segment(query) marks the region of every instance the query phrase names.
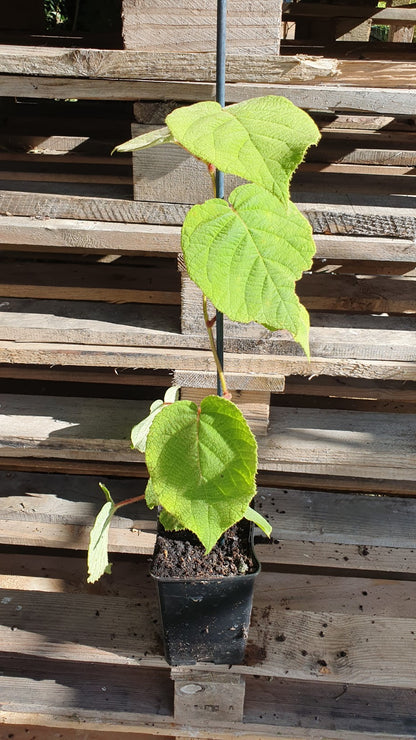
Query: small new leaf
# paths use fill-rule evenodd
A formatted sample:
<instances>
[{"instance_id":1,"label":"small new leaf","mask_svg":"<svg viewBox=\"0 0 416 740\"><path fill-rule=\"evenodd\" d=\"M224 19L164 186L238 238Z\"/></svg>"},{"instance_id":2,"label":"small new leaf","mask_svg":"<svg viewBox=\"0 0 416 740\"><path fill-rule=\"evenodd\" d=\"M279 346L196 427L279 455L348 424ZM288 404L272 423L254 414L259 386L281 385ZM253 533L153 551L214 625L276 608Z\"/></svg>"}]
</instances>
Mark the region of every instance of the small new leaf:
<instances>
[{"instance_id":1,"label":"small new leaf","mask_svg":"<svg viewBox=\"0 0 416 740\"><path fill-rule=\"evenodd\" d=\"M112 500L107 500L97 516L90 534L88 553L88 574L87 583L95 583L104 573L111 573L111 565L108 560L108 536L110 523L116 509ZM106 488L101 486L103 490Z\"/></svg>"},{"instance_id":2,"label":"small new leaf","mask_svg":"<svg viewBox=\"0 0 416 740\"><path fill-rule=\"evenodd\" d=\"M268 521L258 512L250 507L248 507L244 515L244 518L254 523L265 533L267 537L270 537L272 530L272 528Z\"/></svg>"},{"instance_id":3,"label":"small new leaf","mask_svg":"<svg viewBox=\"0 0 416 740\"><path fill-rule=\"evenodd\" d=\"M163 408L163 401L159 399L151 403L150 414L136 425L135 425L131 431L131 438L132 448L137 449L143 453L145 452L148 433L155 417Z\"/></svg>"},{"instance_id":4,"label":"small new leaf","mask_svg":"<svg viewBox=\"0 0 416 740\"><path fill-rule=\"evenodd\" d=\"M170 386L165 393L164 398L164 403L166 404L170 404L175 402L180 399L179 398L180 390L180 386Z\"/></svg>"},{"instance_id":5,"label":"small new leaf","mask_svg":"<svg viewBox=\"0 0 416 740\"><path fill-rule=\"evenodd\" d=\"M168 127L165 127L151 131L129 140L115 147L111 153L118 152L118 153L136 151L148 148L162 144L171 143L174 141L173 137Z\"/></svg>"}]
</instances>

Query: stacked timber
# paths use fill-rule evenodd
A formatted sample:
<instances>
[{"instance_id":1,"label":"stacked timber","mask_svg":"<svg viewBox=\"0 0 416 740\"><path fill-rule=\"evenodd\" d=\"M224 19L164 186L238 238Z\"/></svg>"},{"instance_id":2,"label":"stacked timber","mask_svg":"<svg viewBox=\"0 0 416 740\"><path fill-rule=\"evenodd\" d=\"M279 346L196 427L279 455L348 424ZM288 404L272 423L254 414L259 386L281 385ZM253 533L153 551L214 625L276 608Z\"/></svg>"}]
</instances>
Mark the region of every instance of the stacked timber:
<instances>
[{"instance_id":1,"label":"stacked timber","mask_svg":"<svg viewBox=\"0 0 416 740\"><path fill-rule=\"evenodd\" d=\"M286 23L296 24L296 38L281 44L281 55L230 51L227 70L227 103L265 94L283 94L310 111L322 131L321 144L310 152L291 185L294 199L314 228L317 253L311 269L299 283L299 294L311 313L311 362L303 356L286 333L226 323L226 369L234 396L259 438L258 507L274 526L272 541L257 536L257 552L264 566L256 591L247 657L243 666L198 666L170 671L163 657L155 596L147 571L157 529L153 514L138 503L122 511L109 534L114 573L97 585L86 585L85 551L90 526L101 503L98 481L104 481L117 501L143 492L147 475L142 455L130 449L129 430L173 381L183 386L183 397L198 399L214 385L214 368L203 329L198 296L180 260L180 225L191 204L209 196L209 180L190 161L162 148L137 156L109 156L113 146L150 126L160 126L173 106L214 97L214 54L208 50L174 52L29 46L0 46L1 135L0 252L0 548L1 717L7 736L93 740L115 737L266 738L353 740L410 740L416 733L413 705L416 621L414 617L416 469L416 196L416 70L413 45L339 39L354 27L415 20L413 6L376 9L374 2L353 6L299 2L284 5ZM332 43L300 30L313 11L335 27ZM190 684L202 687L196 695L181 690Z\"/></svg>"}]
</instances>

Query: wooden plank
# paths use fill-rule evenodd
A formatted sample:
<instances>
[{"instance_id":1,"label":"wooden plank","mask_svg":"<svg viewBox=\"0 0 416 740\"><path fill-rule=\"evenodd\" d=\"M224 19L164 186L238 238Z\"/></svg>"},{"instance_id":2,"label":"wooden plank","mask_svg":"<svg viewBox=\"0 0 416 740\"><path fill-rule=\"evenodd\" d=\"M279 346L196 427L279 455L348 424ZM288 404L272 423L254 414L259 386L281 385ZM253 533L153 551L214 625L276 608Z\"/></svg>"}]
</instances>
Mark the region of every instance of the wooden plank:
<instances>
[{"instance_id":1,"label":"wooden plank","mask_svg":"<svg viewBox=\"0 0 416 740\"><path fill-rule=\"evenodd\" d=\"M415 648L412 633L416 626L411 604L415 583L409 582L282 574L277 585L274 573L262 573L258 580L246 665L230 667L230 674L254 674L341 684L346 683L413 688L414 678L412 660ZM139 586L136 598L130 598L84 593L63 593L52 578L39 590L38 578L23 577L24 592L16 575L12 588L7 575L1 596L2 624L0 631L0 644L5 656L19 652L27 656L48 658L54 660L117 666L163 666L158 639L158 629L155 625L156 599L147 586L143 589ZM220 674L224 670L219 666L212 670ZM285 639L275 639L283 634Z\"/></svg>"},{"instance_id":2,"label":"wooden plank","mask_svg":"<svg viewBox=\"0 0 416 740\"><path fill-rule=\"evenodd\" d=\"M212 82L215 78L215 52L182 52L158 51L154 52L100 49L71 49L48 47L2 45L0 53L0 74L27 75L63 77L129 80L152 79L156 80ZM378 60L334 59L317 56L296 55L292 57L278 56L274 52L266 54L232 52L226 56L226 78L229 83L274 83L297 84L308 82L319 83L325 80L331 83L335 78L339 83L349 85L365 84L373 89L405 87L416 88L414 61ZM413 13L412 19L416 16L413 9L405 9L405 13ZM369 67L369 76L365 77L365 70ZM396 14L404 11L393 9Z\"/></svg>"},{"instance_id":3,"label":"wooden plank","mask_svg":"<svg viewBox=\"0 0 416 740\"><path fill-rule=\"evenodd\" d=\"M215 99L215 86L213 82L146 81L67 78L48 76L34 77L30 75L9 73L0 76L0 92L2 96L9 96L49 99L64 99L74 96L78 99L95 100L134 101L138 99L168 99L195 102L199 100ZM326 84L305 85L299 84L263 83L259 84L253 83L230 83L226 85L226 103L233 103L264 95L283 95L302 108L323 111L339 110L344 111L352 110L379 114L411 117L416 115L416 93L414 89L358 87Z\"/></svg>"},{"instance_id":4,"label":"wooden plank","mask_svg":"<svg viewBox=\"0 0 416 740\"><path fill-rule=\"evenodd\" d=\"M287 378L285 384L285 393L290 395L330 397L337 398L366 399L375 399L385 401L392 401L404 404L416 401L416 385L411 383L397 383L393 381L377 382L351 378L347 380L338 378L313 378L306 380L301 377L296 376L291 378Z\"/></svg>"},{"instance_id":5,"label":"wooden plank","mask_svg":"<svg viewBox=\"0 0 416 740\"><path fill-rule=\"evenodd\" d=\"M169 732L178 740L195 737L196 729L188 726L172 727L172 722L166 722L156 715L123 715L122 719L118 718L116 713L90 712L82 708L74 707L74 713L68 720L60 708L50 711L44 708L41 699L37 707L31 712L21 712L15 704L12 711L3 712L7 724L21 723L27 726L43 726L47 724L59 731L79 726L80 721L91 731L101 731L104 722L112 736L116 733L129 739L129 729L134 728L148 734L148 728L152 727L152 734L165 735ZM369 733L313 729L292 728L286 725L267 725L261 722L257 724L236 724L207 729L198 729L199 737L203 740L234 740L238 731L238 736L247 740L263 740L267 738L276 738L276 731L280 740L322 740L323 736L328 740L414 740L405 729L399 734L378 733L377 728ZM32 694L32 684L29 679L25 685L25 692ZM70 693L63 689L64 697Z\"/></svg>"},{"instance_id":6,"label":"wooden plank","mask_svg":"<svg viewBox=\"0 0 416 740\"><path fill-rule=\"evenodd\" d=\"M119 254L158 254L158 256L174 256L180 252L180 228L175 226L118 223L116 228L110 223L103 221L81 221L69 219L35 218L28 216L4 216L0 217L0 244L10 247L31 247L43 250L47 247L51 249L81 250L88 252ZM316 258L323 258L409 262L416 261L416 246L413 240L387 238L355 237L321 234L315 234L314 239L317 249Z\"/></svg>"},{"instance_id":7,"label":"wooden plank","mask_svg":"<svg viewBox=\"0 0 416 740\"><path fill-rule=\"evenodd\" d=\"M191 718L192 724L197 725L203 724L210 725L219 721L242 722L245 692L245 679L239 675L230 675L206 671L198 675L198 682L195 684L195 675L184 667L179 666L171 668L171 677L174 682L174 713L175 721L182 724L188 724Z\"/></svg>"},{"instance_id":8,"label":"wooden plank","mask_svg":"<svg viewBox=\"0 0 416 740\"><path fill-rule=\"evenodd\" d=\"M261 537L256 544L256 554L263 563L314 568L337 568L378 573L414 573L416 565L413 530L416 501L410 498L319 491L259 487L255 506L272 523L274 540L268 541ZM91 525L101 503L101 496L96 478L78 476L0 471L0 543L10 545L86 550ZM152 513L141 504L121 510L124 515L115 518L110 529L109 552L151 555L154 549L156 521ZM146 481L104 479L100 476L118 501L142 490Z\"/></svg>"},{"instance_id":9,"label":"wooden plank","mask_svg":"<svg viewBox=\"0 0 416 740\"><path fill-rule=\"evenodd\" d=\"M144 224L118 223L117 228L105 221L93 221L45 218L35 218L28 216L4 216L0 217L0 244L33 246L42 249L46 247L54 248L81 249L86 251L107 252L118 254L156 253L160 256L177 254L180 250L180 228L173 226L156 226Z\"/></svg>"},{"instance_id":10,"label":"wooden plank","mask_svg":"<svg viewBox=\"0 0 416 740\"><path fill-rule=\"evenodd\" d=\"M188 4L183 1L175 4L174 9L161 0L123 0L122 12L124 45L126 49L136 49L142 52L155 52L216 51L216 14L208 1ZM231 0L228 9L227 49L243 51L249 49L251 53L261 53L267 50L279 51L281 8L281 0L277 2L266 1L253 7L249 0Z\"/></svg>"},{"instance_id":11,"label":"wooden plank","mask_svg":"<svg viewBox=\"0 0 416 740\"><path fill-rule=\"evenodd\" d=\"M329 738L336 731L349 739L352 732L356 740L360 736L364 739L369 732L373 738L381 737L379 733L393 733L393 737L400 738L401 732L412 732L412 698L409 690L398 690L393 700L389 689L347 686L337 686L320 682L300 682L284 679L275 679L271 682L266 678L246 678L245 722L261 722L267 724L278 721L290 728L301 722L298 733L305 733L306 737L320 737L314 734L320 726L321 738Z\"/></svg>"},{"instance_id":12,"label":"wooden plank","mask_svg":"<svg viewBox=\"0 0 416 740\"><path fill-rule=\"evenodd\" d=\"M32 342L0 341L0 361L4 363L13 363L33 365L49 365L122 368L165 369L172 370L176 369L215 372L215 364L209 351L201 349L159 347L126 347L118 345L76 345L72 344ZM384 380L416 380L416 362L408 361L356 359L312 356L310 362L303 356L236 353L226 352L226 371L240 373L252 373L312 376L319 375L365 378Z\"/></svg>"},{"instance_id":13,"label":"wooden plank","mask_svg":"<svg viewBox=\"0 0 416 740\"><path fill-rule=\"evenodd\" d=\"M368 18L372 18L374 23L388 24L395 21L408 22L414 21L416 25L416 8L396 7L387 7L383 8L359 5L346 4L341 5L324 5L321 3L297 3L295 4L285 3L284 8L284 17L291 19L308 17L331 18L346 17L362 19Z\"/></svg>"},{"instance_id":14,"label":"wooden plank","mask_svg":"<svg viewBox=\"0 0 416 740\"><path fill-rule=\"evenodd\" d=\"M40 380L49 382L53 381L69 383L83 383L137 386L153 386L164 389L172 385L172 377L168 374L155 371L151 373L144 373L140 370L123 370L119 371L115 368L103 368L51 367L0 365L0 377L7 379ZM275 382L270 381L270 385L282 390L284 386L284 376L265 376L265 378L272 378ZM242 376L241 385L247 377Z\"/></svg>"},{"instance_id":15,"label":"wooden plank","mask_svg":"<svg viewBox=\"0 0 416 740\"><path fill-rule=\"evenodd\" d=\"M416 199L407 191L396 196L385 193L374 194L367 185L366 192L352 192L347 196L345 181L342 189L339 179L331 189L331 184L326 178L327 190L321 191L318 202L316 193L310 192L319 185L314 176L314 181L300 185L293 195L295 202L310 222L316 234L389 238L414 239L416 221L414 205ZM33 216L37 219L76 219L94 221L159 224L170 226L181 225L191 204L172 204L127 200L124 189L118 193L113 189L113 195L122 197L103 197L99 187L94 185L94 194L83 195L78 192L73 195L1 190L0 195L0 215ZM10 187L9 183L0 181L0 186Z\"/></svg>"},{"instance_id":16,"label":"wooden plank","mask_svg":"<svg viewBox=\"0 0 416 740\"><path fill-rule=\"evenodd\" d=\"M0 340L22 342L66 343L92 344L104 346L118 344L125 347L152 347L208 349L209 343L204 326L195 309L196 303L192 302L194 317L193 327L183 322L183 334L179 334L179 316L175 306L147 304L112 304L77 301L73 302L8 298L3 303L0 315ZM369 316L357 314L339 314L313 313L310 334L310 348L313 356L350 359L416 361L416 354L414 338L415 326L412 316ZM258 324L236 324L226 319L225 350L231 352L284 355L303 355L302 351L286 331L269 332Z\"/></svg>"},{"instance_id":17,"label":"wooden plank","mask_svg":"<svg viewBox=\"0 0 416 740\"><path fill-rule=\"evenodd\" d=\"M123 267L111 264L89 265L81 265L64 263L44 264L33 262L14 262L0 261L1 270L0 293L4 297L14 297L84 301L103 301L113 303L149 303L175 305L180 305L179 281L174 269L161 268L155 265L154 269L142 265L137 267L130 265Z\"/></svg>"},{"instance_id":18,"label":"wooden plank","mask_svg":"<svg viewBox=\"0 0 416 740\"><path fill-rule=\"evenodd\" d=\"M256 547L256 552L261 561L291 566L296 565L311 568L322 567L372 571L414 573L416 565L416 552L412 530L415 511L415 500L370 495L338 493L331 491L307 491L260 488L256 500L256 507L272 523L274 540L270 543L262 537Z\"/></svg>"},{"instance_id":19,"label":"wooden plank","mask_svg":"<svg viewBox=\"0 0 416 740\"><path fill-rule=\"evenodd\" d=\"M400 480L413 480L416 461L414 442L416 427L416 414L361 413L329 409L271 408L269 436L259 438L259 470L349 476L353 469L355 477L372 478L396 478ZM7 457L46 457L76 460L111 460L119 462L143 462L143 456L135 450L130 450L129 437L131 428L148 413L148 402L138 402L133 406L130 400L118 399L83 399L76 402L72 398L3 394L1 398L0 433L0 455Z\"/></svg>"},{"instance_id":20,"label":"wooden plank","mask_svg":"<svg viewBox=\"0 0 416 740\"><path fill-rule=\"evenodd\" d=\"M230 390L248 390L282 392L285 386L285 377L277 374L264 375L266 374L254 374L246 373L227 373L227 385ZM216 379L216 373L212 372L204 372L181 370L175 370L173 383L177 385L185 387L207 389L214 387Z\"/></svg>"},{"instance_id":21,"label":"wooden plank","mask_svg":"<svg viewBox=\"0 0 416 740\"><path fill-rule=\"evenodd\" d=\"M11 724L8 723L4 728L7 733L4 737L12 736L14 740L27 740L28 734L29 733L30 740L59 740L64 737L67 740L113 740L114 736L113 730L109 732L99 730L95 731L65 727L65 728L38 726L34 726L33 724L23 723L23 725ZM123 733L123 740L148 740L149 734L137 733L132 729L132 732ZM159 740L168 740L168 735L158 735ZM60 730L64 729L65 735Z\"/></svg>"},{"instance_id":22,"label":"wooden plank","mask_svg":"<svg viewBox=\"0 0 416 740\"><path fill-rule=\"evenodd\" d=\"M265 441L259 439L259 467L264 470L280 470L321 474L325 471L347 476L354 469L354 475L362 477L391 477L393 469L398 479L408 479L412 477L411 468L414 455L414 444L410 441L409 432L413 427L414 419L412 415L366 413L361 415L351 411L313 409L273 408L271 412L269 433ZM394 445L400 447L400 439L403 443L402 453L391 457L392 436ZM382 476L379 465L386 466Z\"/></svg>"},{"instance_id":23,"label":"wooden plank","mask_svg":"<svg viewBox=\"0 0 416 740\"><path fill-rule=\"evenodd\" d=\"M20 46L1 45L0 54L0 73L4 74L64 77L129 80L151 79L158 80L176 80L211 82L215 80L215 51L179 52L165 51L119 50L69 49L52 47ZM274 51L267 55L244 51L227 54L226 77L229 82L271 82L270 77L303 80L317 80L337 75L337 61L319 58L303 59L296 56L292 58L276 56ZM409 72L413 65L405 62L401 67L401 74Z\"/></svg>"}]
</instances>

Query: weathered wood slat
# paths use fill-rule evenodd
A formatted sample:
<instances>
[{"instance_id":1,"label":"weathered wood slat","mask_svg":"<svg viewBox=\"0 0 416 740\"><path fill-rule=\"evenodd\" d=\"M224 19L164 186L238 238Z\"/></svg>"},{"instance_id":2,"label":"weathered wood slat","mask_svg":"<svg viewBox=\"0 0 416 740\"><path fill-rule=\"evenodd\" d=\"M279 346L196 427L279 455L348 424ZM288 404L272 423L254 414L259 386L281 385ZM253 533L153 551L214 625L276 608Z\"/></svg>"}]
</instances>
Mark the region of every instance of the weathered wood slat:
<instances>
[{"instance_id":1,"label":"weathered wood slat","mask_svg":"<svg viewBox=\"0 0 416 740\"><path fill-rule=\"evenodd\" d=\"M416 414L357 413L352 411L313 409L272 408L268 437L259 437L259 470L317 474L348 475L354 470L354 476L368 478L388 478L395 477L399 480L413 480L416 461L414 437L416 430ZM1 398L0 435L0 456L46 457L77 460L111 460L121 462L142 462L143 456L129 446L130 429L148 413L148 403L139 401L133 405L130 400L112 399L80 399L10 395L3 394Z\"/></svg>"},{"instance_id":2,"label":"weathered wood slat","mask_svg":"<svg viewBox=\"0 0 416 740\"><path fill-rule=\"evenodd\" d=\"M285 393L290 395L340 398L361 399L376 399L380 401L392 401L404 404L416 401L416 385L412 383L397 383L390 381L379 382L349 378L348 380L337 378L317 378L306 379L295 376L285 380Z\"/></svg>"},{"instance_id":3,"label":"weathered wood slat","mask_svg":"<svg viewBox=\"0 0 416 740\"><path fill-rule=\"evenodd\" d=\"M208 349L209 343L201 321L200 325L193 301L194 323L193 327L183 321L183 334L179 333L179 318L176 306L145 304L110 305L103 302L63 301L9 298L3 304L0 314L0 340L17 342L72 343L104 345L120 344L125 347L167 347ZM337 358L409 361L416 362L416 351L414 338L415 324L412 316L395 317L315 313L312 317L310 344L312 356ZM270 332L256 324L235 324L226 319L225 350L232 352L284 355L303 355L302 351L287 332Z\"/></svg>"},{"instance_id":4,"label":"weathered wood slat","mask_svg":"<svg viewBox=\"0 0 416 740\"><path fill-rule=\"evenodd\" d=\"M297 4L285 3L284 8L284 16L290 18L319 17L320 19L329 18L347 17L361 19L372 18L375 23L388 24L395 21L412 22L416 23L416 9L407 7L397 8L399 7L371 7L358 4L329 5L325 5L318 3Z\"/></svg>"},{"instance_id":5,"label":"weathered wood slat","mask_svg":"<svg viewBox=\"0 0 416 740\"><path fill-rule=\"evenodd\" d=\"M65 219L32 218L28 216L4 216L0 217L0 243L9 247L32 247L43 251L45 248L61 250L78 250L118 254L156 253L160 256L172 256L180 253L180 227L172 226L120 223L115 226L107 222ZM390 238L354 237L320 234L315 234L314 239L317 249L316 258L411 262L416 260L416 246L414 241Z\"/></svg>"},{"instance_id":6,"label":"weathered wood slat","mask_svg":"<svg viewBox=\"0 0 416 740\"><path fill-rule=\"evenodd\" d=\"M1 271L0 286L0 294L4 297L16 297L84 301L103 301L113 303L150 303L176 305L180 305L179 283L175 271L166 268L134 267L130 265L123 268L113 264L91 265L81 265L60 263L52 264L41 264L34 262L23 263L1 261L0 266Z\"/></svg>"},{"instance_id":7,"label":"weathered wood slat","mask_svg":"<svg viewBox=\"0 0 416 740\"><path fill-rule=\"evenodd\" d=\"M84 345L34 342L0 341L0 361L4 363L13 363L33 365L50 365L96 367L158 369L177 369L215 372L215 365L209 351L200 349L160 347L128 347L117 345ZM314 357L309 361L303 356L236 353L226 352L226 370L238 373L254 373L309 376L314 375L322 375L376 379L381 380L416 380L416 362L412 361L378 360Z\"/></svg>"},{"instance_id":8,"label":"weathered wood slat","mask_svg":"<svg viewBox=\"0 0 416 740\"><path fill-rule=\"evenodd\" d=\"M325 193L319 196L319 201L311 192L299 191L293 195L297 205L310 222L315 233L326 235L374 237L413 240L416 232L416 217L413 205L416 201L413 196L370 195L361 193L351 193L347 199L345 192ZM65 195L1 190L0 195L0 215L33 216L37 219L70 219L94 221L154 224L169 226L181 226L190 205L132 201L126 200L124 192L120 198L102 197L102 193L96 193L94 197L83 195Z\"/></svg>"},{"instance_id":9,"label":"weathered wood slat","mask_svg":"<svg viewBox=\"0 0 416 740\"><path fill-rule=\"evenodd\" d=\"M146 81L69 78L48 76L36 77L30 75L0 74L0 95L9 96L49 99L65 99L73 96L81 100L97 100L134 101L138 99L168 99L194 102L198 100L215 99L215 84L211 82ZM345 86L332 84L316 85L269 83L243 83L227 83L225 93L227 103L240 102L250 97L256 97L264 95L283 95L299 106L308 109L324 111L331 110L352 110L387 115L412 117L416 115L416 91L411 88L406 89L387 87L380 88Z\"/></svg>"},{"instance_id":10,"label":"weathered wood slat","mask_svg":"<svg viewBox=\"0 0 416 740\"><path fill-rule=\"evenodd\" d=\"M142 52L215 51L216 45L216 16L213 8L208 1L195 3L177 2L173 8L159 0L140 2L136 0L123 0L123 35L125 49L136 49ZM253 49L259 53L272 49L278 54L280 35L280 24L282 3L269 0L253 7L249 0L231 0L227 10L229 20L227 35L227 48L242 51L248 49L253 53Z\"/></svg>"},{"instance_id":11,"label":"weathered wood slat","mask_svg":"<svg viewBox=\"0 0 416 740\"><path fill-rule=\"evenodd\" d=\"M328 682L413 688L413 668L409 659L415 650L412 633L415 623L410 596L414 590L414 583L298 575L291 574L280 577L277 587L274 573L263 573L259 578L249 639L248 665L231 667L232 672ZM44 589L39 589L38 578L24 577L24 591L19 588L19 576L14 576L12 584L6 575L1 598L2 624L0 631L0 645L5 654L23 653L27 656L74 662L130 666L162 666L156 616L156 599L148 584L138 588L137 596L132 598L82 593L63 593L53 579L44 579ZM14 634L11 641L10 633L12 626Z\"/></svg>"},{"instance_id":12,"label":"weathered wood slat","mask_svg":"<svg viewBox=\"0 0 416 740\"><path fill-rule=\"evenodd\" d=\"M310 568L337 568L370 572L413 573L416 565L416 549L414 545L413 526L416 504L414 499L318 491L312 491L259 488L255 505L274 527L272 543L261 540L255 549L262 562L306 566ZM31 473L0 472L0 543L5 544L83 550L87 548L90 527L102 501L97 479L92 477ZM120 510L121 515L114 519L110 530L109 552L151 554L154 548L156 517L141 503ZM105 479L101 478L117 501L141 493L146 481Z\"/></svg>"},{"instance_id":13,"label":"weathered wood slat","mask_svg":"<svg viewBox=\"0 0 416 740\"><path fill-rule=\"evenodd\" d=\"M6 245L35 247L42 251L45 247L61 249L81 249L86 251L107 252L119 254L156 253L160 256L167 254L171 256L180 252L180 228L173 226L155 226L144 224L119 223L115 226L109 222L62 219L34 219L29 216L4 216L0 217L0 243ZM409 245L404 244L406 250Z\"/></svg>"},{"instance_id":14,"label":"weathered wood slat","mask_svg":"<svg viewBox=\"0 0 416 740\"><path fill-rule=\"evenodd\" d=\"M191 52L175 53L163 51L152 52L124 50L66 49L50 47L25 47L2 45L0 55L0 74L48 76L64 77L129 80L152 79L156 80L212 82L215 78L215 52ZM414 62L390 60L350 60L301 55L283 56L231 52L227 55L226 68L226 78L229 83L236 82L270 83L277 82L290 84L306 82L318 83L324 81L353 85L362 84L374 88L416 87ZM413 10L407 9L403 12L415 14Z\"/></svg>"}]
</instances>

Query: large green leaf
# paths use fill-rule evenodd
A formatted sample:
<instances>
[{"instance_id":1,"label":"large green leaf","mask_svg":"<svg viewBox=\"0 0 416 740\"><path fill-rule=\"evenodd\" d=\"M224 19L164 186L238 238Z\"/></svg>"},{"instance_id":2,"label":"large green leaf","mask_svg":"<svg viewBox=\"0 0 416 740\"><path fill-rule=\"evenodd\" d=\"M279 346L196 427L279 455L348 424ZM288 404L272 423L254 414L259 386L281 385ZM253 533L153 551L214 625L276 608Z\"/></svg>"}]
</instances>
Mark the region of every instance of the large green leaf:
<instances>
[{"instance_id":1,"label":"large green leaf","mask_svg":"<svg viewBox=\"0 0 416 740\"><path fill-rule=\"evenodd\" d=\"M308 146L318 143L321 134L310 116L284 97L266 96L253 99L223 108L214 101L201 102L187 107L178 108L167 116L166 122L175 139L195 156L225 172L234 174L260 185L287 202L291 175L303 159Z\"/></svg>"},{"instance_id":2,"label":"large green leaf","mask_svg":"<svg viewBox=\"0 0 416 740\"><path fill-rule=\"evenodd\" d=\"M155 496L161 505L186 528L194 532L208 551L213 547L223 532L244 516L248 505L255 493L255 477L257 461L257 446L254 437L241 412L231 401L215 396L207 396L201 403L200 409L191 401L180 401L163 409L154 420L148 436L146 448L146 461L149 471Z\"/></svg>"},{"instance_id":3,"label":"large green leaf","mask_svg":"<svg viewBox=\"0 0 416 740\"><path fill-rule=\"evenodd\" d=\"M295 294L295 281L310 267L315 248L310 225L292 202L285 205L270 193L254 184L237 187L229 197L230 205L224 200L214 199L193 207L187 214L182 231L182 247L189 275L216 307L235 321L246 323L255 321L272 330L287 329L308 355L309 316Z\"/></svg>"}]
</instances>

